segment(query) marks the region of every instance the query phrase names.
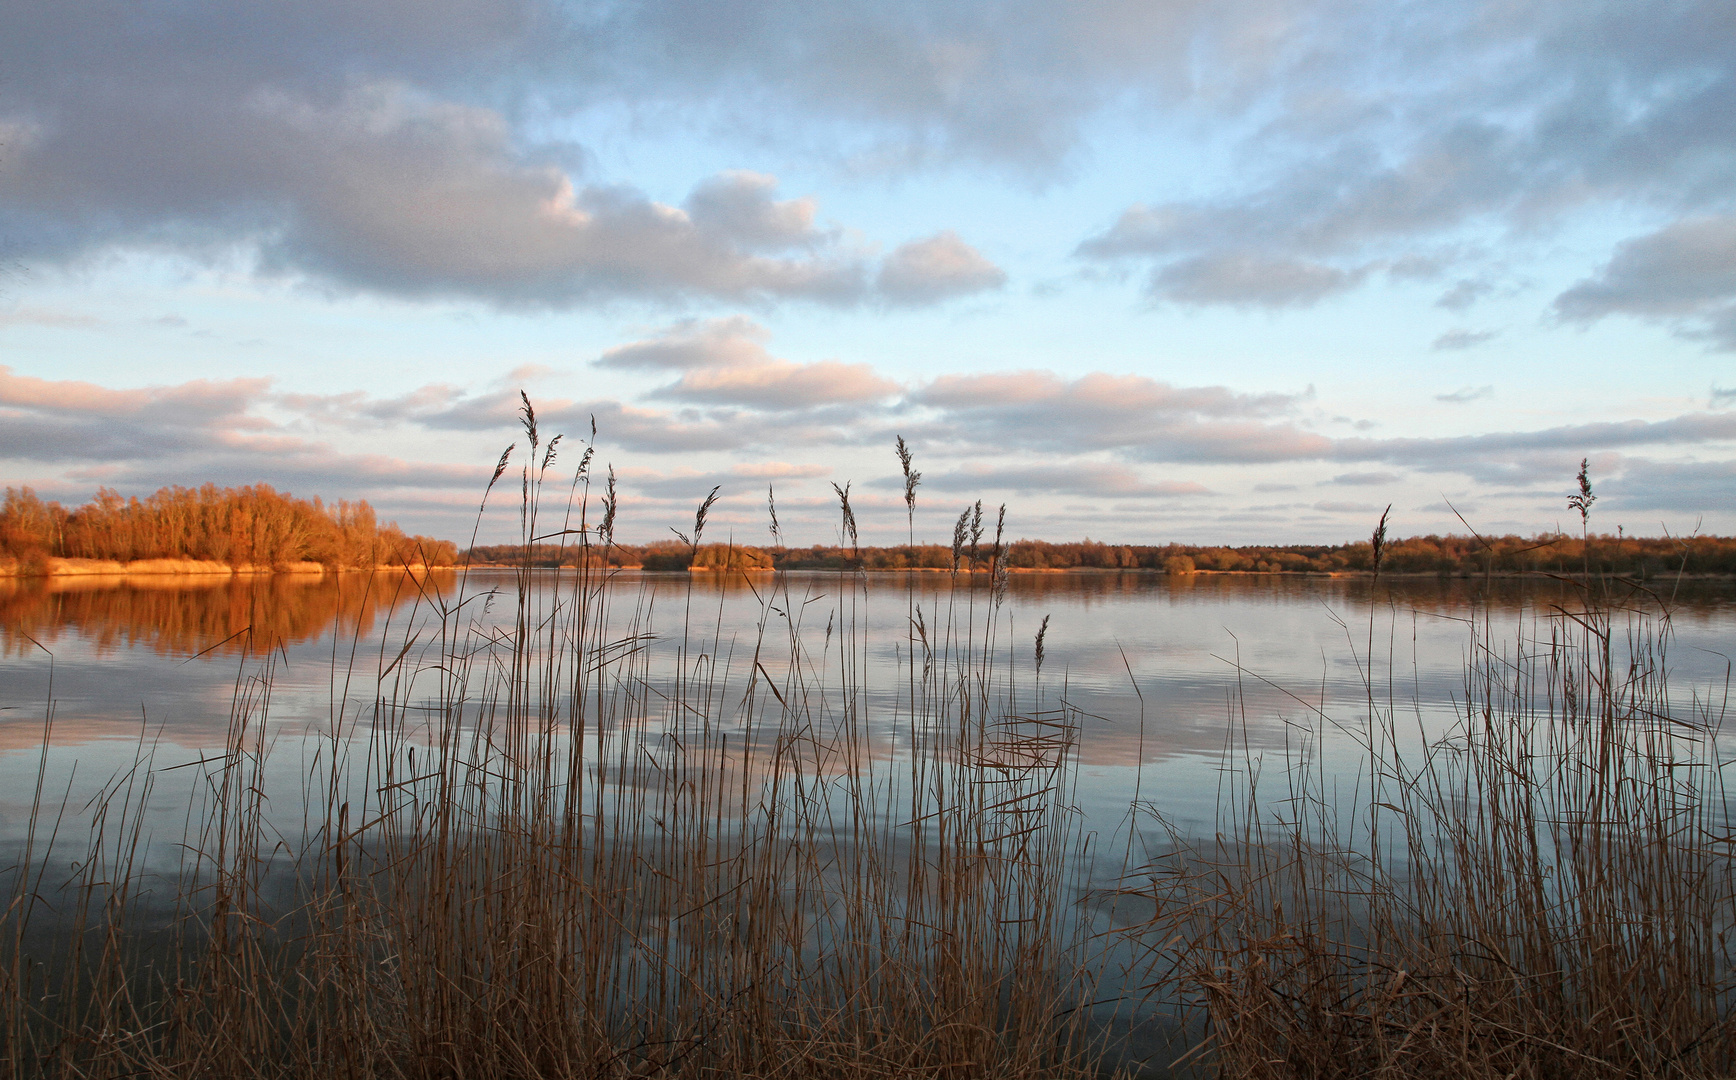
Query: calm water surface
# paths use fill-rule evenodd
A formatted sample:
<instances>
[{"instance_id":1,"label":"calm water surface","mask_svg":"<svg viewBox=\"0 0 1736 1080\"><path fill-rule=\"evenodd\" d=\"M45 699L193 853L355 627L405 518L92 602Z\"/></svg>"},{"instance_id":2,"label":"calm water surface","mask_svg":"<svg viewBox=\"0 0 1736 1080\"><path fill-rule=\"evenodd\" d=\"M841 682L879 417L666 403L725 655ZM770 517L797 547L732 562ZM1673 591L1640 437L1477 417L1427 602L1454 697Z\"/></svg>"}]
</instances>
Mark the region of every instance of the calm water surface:
<instances>
[{"instance_id":1,"label":"calm water surface","mask_svg":"<svg viewBox=\"0 0 1736 1080\"><path fill-rule=\"evenodd\" d=\"M1584 603L1575 587L1549 581L1392 580L1202 575L1178 580L1144 573L1014 575L993 632L994 654L1023 708L1032 698L1034 634L1048 616L1042 684L1049 705L1063 698L1082 716L1078 802L1093 822L1111 828L1136 792L1187 831L1210 830L1224 750L1279 761L1317 732L1327 755L1356 760L1348 732L1366 715L1369 688L1413 730L1444 732L1458 716L1475 622L1501 647ZM396 575L265 579L0 582L0 839L18 838L43 759L44 720L53 717L44 786L56 797L91 792L144 751L159 767L193 761L221 745L235 697L269 661L274 808L288 813L321 732L373 699L378 673L427 619L432 595L450 605L460 590L475 598L463 609L477 625L512 625L513 573L474 570L462 587L454 574L419 584ZM913 614L935 638L948 618L986 640L989 588L954 588L945 575L801 573L720 583L711 575L618 574L611 603L611 636L648 632L651 669L674 671L714 655L729 685L746 688L762 624L782 646L761 654L780 673L792 623L816 667L853 657L867 690L864 715L894 745ZM1736 591L1730 583L1695 582L1661 588L1670 611L1669 669L1677 702L1722 701L1736 642ZM185 818L185 796L161 782L150 807L164 829ZM566 587L554 574L539 574L535 607L546 614ZM1658 611L1656 600L1639 596L1634 606Z\"/></svg>"}]
</instances>

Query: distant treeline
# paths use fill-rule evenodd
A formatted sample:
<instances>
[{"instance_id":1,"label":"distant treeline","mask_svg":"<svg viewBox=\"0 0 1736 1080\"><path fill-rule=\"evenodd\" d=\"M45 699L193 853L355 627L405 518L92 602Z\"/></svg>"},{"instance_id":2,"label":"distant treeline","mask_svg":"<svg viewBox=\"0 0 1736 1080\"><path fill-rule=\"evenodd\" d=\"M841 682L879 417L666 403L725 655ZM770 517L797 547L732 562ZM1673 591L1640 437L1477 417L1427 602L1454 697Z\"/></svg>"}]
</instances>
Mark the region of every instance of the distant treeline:
<instances>
[{"instance_id":1,"label":"distant treeline","mask_svg":"<svg viewBox=\"0 0 1736 1080\"><path fill-rule=\"evenodd\" d=\"M675 541L582 550L594 564L655 570L744 569L990 570L1000 558L1010 570L1124 569L1180 573L1207 572L1320 573L1371 571L1373 549L1368 541L1337 545L1287 545L1283 546L1119 545L1089 541L1062 543L1018 539L998 554L987 542L977 546L909 545L858 548L830 546L763 548L710 544L695 551ZM1537 573L1576 574L1586 572L1652 577L1668 574L1736 574L1736 537L1640 538L1594 535L1586 539L1557 533L1530 537L1423 536L1389 541L1384 550L1381 572L1448 575ZM469 549L470 562L548 567L579 565L581 548L549 545L494 545Z\"/></svg>"},{"instance_id":2,"label":"distant treeline","mask_svg":"<svg viewBox=\"0 0 1736 1080\"><path fill-rule=\"evenodd\" d=\"M314 561L337 570L408 564L452 565L458 551L452 542L405 534L393 523L380 524L367 501L324 503L318 498L299 499L263 484L229 489L207 484L199 488L167 487L144 499L124 497L112 489L100 488L91 503L71 508L41 498L29 488L7 488L0 510L0 557L28 565L48 557L114 560L186 559L264 568Z\"/></svg>"}]
</instances>

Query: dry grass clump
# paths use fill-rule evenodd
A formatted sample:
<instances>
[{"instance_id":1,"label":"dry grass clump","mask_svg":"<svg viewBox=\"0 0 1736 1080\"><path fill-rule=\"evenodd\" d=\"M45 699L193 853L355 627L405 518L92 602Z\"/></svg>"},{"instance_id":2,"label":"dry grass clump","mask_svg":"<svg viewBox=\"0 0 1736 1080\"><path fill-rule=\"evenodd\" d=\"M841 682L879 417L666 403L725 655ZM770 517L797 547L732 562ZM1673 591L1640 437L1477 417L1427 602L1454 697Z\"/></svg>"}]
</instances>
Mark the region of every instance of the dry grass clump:
<instances>
[{"instance_id":1,"label":"dry grass clump","mask_svg":"<svg viewBox=\"0 0 1736 1080\"><path fill-rule=\"evenodd\" d=\"M1292 768L1277 800L1260 791L1255 767L1241 770L1224 831L1210 844L1178 843L1126 881L1128 892L1155 905L1156 916L1133 931L1160 968L1154 990L1199 1017L1208 1035L1195 1056L1225 1077L1701 1077L1730 1075L1736 1064L1729 934L1736 919L1726 795L1717 743L1723 704L1673 701L1663 675L1668 623L1635 614L1623 635L1611 605L1548 614L1540 631L1499 650L1487 625L1476 632L1459 727L1446 738L1405 740L1393 712L1371 692L1363 743L1367 764L1354 793L1328 788L1316 761Z\"/></svg>"},{"instance_id":2,"label":"dry grass clump","mask_svg":"<svg viewBox=\"0 0 1736 1080\"><path fill-rule=\"evenodd\" d=\"M522 542L578 547L575 569L536 579L527 554L509 591L420 591L334 667L332 718L310 749L296 811L272 800L274 650L258 650L237 690L225 748L179 771L159 767L147 742L84 810L55 811L44 761L0 939L0 1023L4 1077L318 1078L1067 1077L1143 1069L1100 1021L1111 1004L1141 1022L1180 1014L1179 1042L1149 1065L1233 1077L1688 1077L1736 1072L1727 935L1733 925L1729 828L1713 706L1673 700L1663 672L1669 621L1629 623L1607 602L1556 613L1503 651L1486 625L1476 631L1459 728L1443 739L1402 730L1392 694L1377 687L1371 614L1356 788L1329 782L1318 725L1273 793L1250 757L1226 761L1224 817L1213 839L1176 835L1111 890L1096 890L1075 799L1077 715L1044 679L1045 618L1026 679L1005 636L1004 511L989 545L980 502L957 519L953 587L938 611L909 601L895 687L871 687L863 579L851 570L824 588L744 574L758 606L751 629L733 633L687 589L678 614L625 591L609 569L616 507L612 474L593 522L588 448L572 481L573 501L545 512L541 491L559 441L542 444L527 400ZM195 789L182 843L151 847L145 811L172 779ZM697 557L713 491L679 541ZM840 488L840 543L856 540L847 486ZM920 478L900 444L908 502ZM74 848L65 833L81 812L89 835Z\"/></svg>"},{"instance_id":3,"label":"dry grass clump","mask_svg":"<svg viewBox=\"0 0 1736 1080\"><path fill-rule=\"evenodd\" d=\"M226 747L197 764L192 823L165 880L141 827L145 806L166 780L147 748L90 806L90 837L61 888L68 847L50 815L35 820L15 869L0 983L6 1075L57 1077L246 1077L1069 1076L1089 1071L1083 929L1071 915L1078 840L1063 802L1076 731L1066 711L1025 712L995 656L1000 604L964 575L954 605L922 614L903 645L908 681L891 716L864 716L866 642L852 613L865 598L854 575L819 596L761 579L759 627L746 641L706 632L691 597L673 635L655 626L649 595L623 602L605 569L579 569L543 590L524 569L513 593L421 597L389 627L376 661L333 670L338 702L301 791L309 820L292 824L270 798L272 654L239 686ZM608 543L588 522L586 457L558 531L536 505L552 453L524 475L524 534ZM705 507L687 543L697 550Z\"/></svg>"}]
</instances>

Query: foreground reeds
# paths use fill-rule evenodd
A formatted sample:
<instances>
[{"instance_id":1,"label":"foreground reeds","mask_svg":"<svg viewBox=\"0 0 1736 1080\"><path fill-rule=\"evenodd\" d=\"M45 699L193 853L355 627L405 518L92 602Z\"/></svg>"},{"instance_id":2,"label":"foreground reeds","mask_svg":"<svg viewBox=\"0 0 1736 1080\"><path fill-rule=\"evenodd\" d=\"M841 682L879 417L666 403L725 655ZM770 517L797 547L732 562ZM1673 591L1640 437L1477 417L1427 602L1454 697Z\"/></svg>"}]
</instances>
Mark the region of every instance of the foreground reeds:
<instances>
[{"instance_id":1,"label":"foreground reeds","mask_svg":"<svg viewBox=\"0 0 1736 1080\"><path fill-rule=\"evenodd\" d=\"M1724 696L1675 701L1664 675L1668 619L1608 600L1544 613L1503 645L1487 622L1473 625L1459 725L1443 737L1404 732L1399 709L1369 693L1367 722L1355 731L1364 759L1352 792L1334 788L1311 745L1270 791L1250 759L1235 774L1226 828L1207 843L1177 837L1123 883L1156 913L1132 933L1163 947L1153 989L1202 1018L1209 1035L1194 1051L1224 1076L1704 1077L1729 1075L1736 1064L1729 934L1736 925L1728 805L1718 744ZM1327 736L1322 718L1307 741L1315 746Z\"/></svg>"},{"instance_id":2,"label":"foreground reeds","mask_svg":"<svg viewBox=\"0 0 1736 1080\"><path fill-rule=\"evenodd\" d=\"M88 807L67 813L39 783L0 944L6 1076L346 1077L907 1076L1032 1078L1170 1069L1234 1076L1711 1076L1736 1068L1730 1006L1731 864L1714 703L1674 700L1665 673L1668 614L1608 600L1541 615L1503 647L1488 624L1476 627L1458 730L1411 732L1374 672L1376 611L1368 613L1367 690L1355 763L1322 762L1328 716L1274 779L1231 751L1216 836L1154 835L1148 806L1134 805L1127 838L1093 838L1072 806L1079 727L1061 677L1043 673L1041 633L1030 669L1011 664L999 576L958 572L938 611L910 602L894 687L872 687L862 579L842 572L820 593L780 575L754 578L755 623L730 629L691 585L677 613L623 587L608 565L614 493L590 505L586 454L572 505L541 507L542 466L523 473L525 544L560 536L582 550L551 588L525 565L512 591L439 593L405 577L373 582L413 594L333 666L333 715L308 758L296 811L271 802L273 651L259 649L237 691L225 748L184 769L159 769L148 742ZM192 810L180 845L150 845L143 823L150 799L192 780ZM1128 1019L1174 1035L1153 1058L1113 1035ZM1115 866L1093 867L1093 850L1131 852ZM72 816L90 831L69 859ZM707 502L684 541L699 550Z\"/></svg>"}]
</instances>

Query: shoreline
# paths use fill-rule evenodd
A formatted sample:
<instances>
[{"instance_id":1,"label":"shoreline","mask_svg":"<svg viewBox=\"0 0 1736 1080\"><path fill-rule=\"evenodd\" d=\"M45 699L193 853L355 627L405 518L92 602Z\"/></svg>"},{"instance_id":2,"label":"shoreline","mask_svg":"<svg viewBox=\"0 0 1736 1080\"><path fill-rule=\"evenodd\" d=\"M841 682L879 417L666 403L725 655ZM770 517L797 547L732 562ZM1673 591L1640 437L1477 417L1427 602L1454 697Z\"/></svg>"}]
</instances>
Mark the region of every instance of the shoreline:
<instances>
[{"instance_id":1,"label":"shoreline","mask_svg":"<svg viewBox=\"0 0 1736 1080\"><path fill-rule=\"evenodd\" d=\"M339 569L316 562L298 561L275 567L246 564L233 565L216 561L183 559L149 559L129 561L51 557L27 562L0 558L0 578L33 579L164 577L259 577L281 575L312 576L385 570L418 573L454 568L410 564Z\"/></svg>"},{"instance_id":2,"label":"shoreline","mask_svg":"<svg viewBox=\"0 0 1736 1080\"><path fill-rule=\"evenodd\" d=\"M1008 575L1113 575L1124 574L1181 579L1214 577L1348 579L1373 577L1372 571L1351 569L1330 571L1230 570L1198 569L1178 574L1155 568L1139 567L1108 568L1098 567L1038 568L1007 567ZM641 564L610 566L607 571L631 571L654 574L682 575L806 573L858 572L875 575L914 574L990 576L993 572L984 568L951 570L931 567L813 567L726 569L710 567L691 567L684 569L648 570ZM1518 580L1551 577L1578 580L1586 578L1583 572L1568 574L1554 572L1505 570L1489 572L1427 571L1381 571L1381 579L1423 580L1428 579L1482 579ZM1596 574L1590 576L1646 582L1661 581L1736 581L1736 574L1714 573L1659 574L1642 578L1616 573ZM445 569L521 571L527 567L508 563L474 563ZM529 566L532 571L577 571L579 566Z\"/></svg>"}]
</instances>

